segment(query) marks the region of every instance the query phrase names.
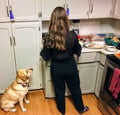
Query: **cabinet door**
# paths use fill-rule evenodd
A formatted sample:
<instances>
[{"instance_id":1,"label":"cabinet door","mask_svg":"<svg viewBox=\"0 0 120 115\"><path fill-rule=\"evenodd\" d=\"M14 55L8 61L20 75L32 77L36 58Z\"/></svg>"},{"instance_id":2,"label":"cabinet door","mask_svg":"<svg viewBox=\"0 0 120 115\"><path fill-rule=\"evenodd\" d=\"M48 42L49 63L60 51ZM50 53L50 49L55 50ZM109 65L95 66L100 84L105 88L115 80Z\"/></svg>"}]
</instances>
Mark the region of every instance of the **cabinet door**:
<instances>
[{"instance_id":1,"label":"cabinet door","mask_svg":"<svg viewBox=\"0 0 120 115\"><path fill-rule=\"evenodd\" d=\"M50 17L53 10L56 6L60 6L64 7L65 5L65 0L42 0L42 20L50 20Z\"/></svg>"},{"instance_id":2,"label":"cabinet door","mask_svg":"<svg viewBox=\"0 0 120 115\"><path fill-rule=\"evenodd\" d=\"M16 77L15 74L16 76L15 66L14 59L13 50L11 38L11 28L10 24L4 23L0 23L0 93L4 93L3 92L10 84L15 78Z\"/></svg>"},{"instance_id":3,"label":"cabinet door","mask_svg":"<svg viewBox=\"0 0 120 115\"><path fill-rule=\"evenodd\" d=\"M89 14L89 18L102 18L111 17L112 13L111 15L112 11L112 0L107 1L109 0L90 0Z\"/></svg>"},{"instance_id":4,"label":"cabinet door","mask_svg":"<svg viewBox=\"0 0 120 115\"><path fill-rule=\"evenodd\" d=\"M69 19L81 19L88 18L89 3L88 1L90 0L68 0L68 4L67 2L69 9Z\"/></svg>"},{"instance_id":5,"label":"cabinet door","mask_svg":"<svg viewBox=\"0 0 120 115\"><path fill-rule=\"evenodd\" d=\"M100 64L99 64L98 68L97 79L96 80L95 93L96 96L99 97L100 89L101 89L102 77L103 79L104 66Z\"/></svg>"},{"instance_id":6,"label":"cabinet door","mask_svg":"<svg viewBox=\"0 0 120 115\"><path fill-rule=\"evenodd\" d=\"M93 93L94 91L96 79L97 71L98 63L96 62L97 63L85 64L78 64L78 69L80 80L80 84L82 93Z\"/></svg>"},{"instance_id":7,"label":"cabinet door","mask_svg":"<svg viewBox=\"0 0 120 115\"><path fill-rule=\"evenodd\" d=\"M115 8L114 13L114 18L120 19L120 0L116 0Z\"/></svg>"},{"instance_id":8,"label":"cabinet door","mask_svg":"<svg viewBox=\"0 0 120 115\"><path fill-rule=\"evenodd\" d=\"M15 59L16 63L16 68L17 70L21 68L33 68L33 73L31 78L30 89L37 89L41 88L42 83L41 62L39 54L40 52L40 36L41 32L39 30L39 23L37 22L27 22L25 23L14 23L12 26L13 35L14 41Z\"/></svg>"},{"instance_id":9,"label":"cabinet door","mask_svg":"<svg viewBox=\"0 0 120 115\"><path fill-rule=\"evenodd\" d=\"M10 6L12 10L13 14L15 18L15 21L25 21L34 20L38 20L38 2L39 4L38 0L9 0Z\"/></svg>"},{"instance_id":10,"label":"cabinet door","mask_svg":"<svg viewBox=\"0 0 120 115\"><path fill-rule=\"evenodd\" d=\"M106 59L106 55L102 53L100 53L100 60L99 60L102 65L105 65Z\"/></svg>"},{"instance_id":11,"label":"cabinet door","mask_svg":"<svg viewBox=\"0 0 120 115\"><path fill-rule=\"evenodd\" d=\"M8 11L9 13L8 8L8 0L0 0L0 22L4 22L9 21L9 16Z\"/></svg>"}]
</instances>

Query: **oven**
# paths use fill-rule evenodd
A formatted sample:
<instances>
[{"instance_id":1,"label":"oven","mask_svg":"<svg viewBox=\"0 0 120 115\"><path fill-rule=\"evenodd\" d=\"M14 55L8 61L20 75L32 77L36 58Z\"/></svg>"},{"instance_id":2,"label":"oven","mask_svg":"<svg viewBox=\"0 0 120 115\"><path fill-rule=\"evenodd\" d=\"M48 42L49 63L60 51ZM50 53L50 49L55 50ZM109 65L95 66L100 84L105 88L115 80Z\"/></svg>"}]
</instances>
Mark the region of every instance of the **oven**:
<instances>
[{"instance_id":1,"label":"oven","mask_svg":"<svg viewBox=\"0 0 120 115\"><path fill-rule=\"evenodd\" d=\"M103 75L103 79L102 83L99 97L98 102L98 107L102 112L105 115L120 115L120 92L118 92L116 98L114 94L110 89L112 85L113 87L115 82L115 81L113 83L113 78L114 76L114 80L116 80L116 85L117 83L116 87L118 84L119 82L120 84L120 81L117 80L120 80L120 75L118 72L116 75L115 70L117 69L119 73L120 69L120 59L116 58L113 54L111 54L106 56L106 60L105 67ZM120 87L118 87L116 88L120 89ZM119 79L116 79L117 77Z\"/></svg>"}]
</instances>

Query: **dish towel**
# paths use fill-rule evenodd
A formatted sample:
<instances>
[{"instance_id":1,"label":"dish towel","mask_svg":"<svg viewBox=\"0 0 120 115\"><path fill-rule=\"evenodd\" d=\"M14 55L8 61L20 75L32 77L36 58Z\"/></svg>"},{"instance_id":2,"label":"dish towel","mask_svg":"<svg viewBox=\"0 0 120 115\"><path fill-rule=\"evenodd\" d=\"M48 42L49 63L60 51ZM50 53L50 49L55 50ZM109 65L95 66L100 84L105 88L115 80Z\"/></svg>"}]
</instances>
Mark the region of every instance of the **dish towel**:
<instances>
[{"instance_id":1,"label":"dish towel","mask_svg":"<svg viewBox=\"0 0 120 115\"><path fill-rule=\"evenodd\" d=\"M119 92L120 94L120 69L116 68L114 68L114 70L111 82L109 89L116 100L118 97Z\"/></svg>"}]
</instances>

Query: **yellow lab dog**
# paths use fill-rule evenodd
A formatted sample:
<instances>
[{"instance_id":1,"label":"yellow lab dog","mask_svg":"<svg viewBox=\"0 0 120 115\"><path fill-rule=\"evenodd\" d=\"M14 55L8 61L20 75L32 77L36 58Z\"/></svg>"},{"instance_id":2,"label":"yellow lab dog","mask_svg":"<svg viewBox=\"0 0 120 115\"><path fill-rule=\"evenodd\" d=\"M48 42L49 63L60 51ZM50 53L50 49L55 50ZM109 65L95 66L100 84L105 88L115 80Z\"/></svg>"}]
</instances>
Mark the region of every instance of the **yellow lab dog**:
<instances>
[{"instance_id":1,"label":"yellow lab dog","mask_svg":"<svg viewBox=\"0 0 120 115\"><path fill-rule=\"evenodd\" d=\"M16 111L15 104L19 102L21 110L24 112L26 111L26 110L23 105L23 99L26 103L30 103L29 102L26 98L26 94L28 93L29 85L29 79L33 71L33 69L31 68L27 69L21 69L17 71L17 73L15 81L13 81L13 83L6 89L1 98L0 103L1 108L5 111L10 111L14 112Z\"/></svg>"}]
</instances>

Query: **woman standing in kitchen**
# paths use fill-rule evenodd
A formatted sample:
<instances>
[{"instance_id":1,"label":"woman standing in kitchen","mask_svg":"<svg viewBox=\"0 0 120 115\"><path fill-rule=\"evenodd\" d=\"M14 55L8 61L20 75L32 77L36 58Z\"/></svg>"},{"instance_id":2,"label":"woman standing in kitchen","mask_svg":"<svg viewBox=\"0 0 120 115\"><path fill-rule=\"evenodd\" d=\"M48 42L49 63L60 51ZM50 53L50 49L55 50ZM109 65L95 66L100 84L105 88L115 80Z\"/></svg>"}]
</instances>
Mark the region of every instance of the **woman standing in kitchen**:
<instances>
[{"instance_id":1,"label":"woman standing in kitchen","mask_svg":"<svg viewBox=\"0 0 120 115\"><path fill-rule=\"evenodd\" d=\"M69 30L68 17L67 17L65 9L62 7L56 7L53 11L51 15L50 25L49 26L49 30L48 34L44 37L44 43L42 51L41 50L40 54L45 61L51 60L51 66L50 70L51 72L51 76L55 92L56 97L56 101L57 107L59 111L63 115L65 114L65 85L66 83L71 93L74 104L77 111L81 114L87 111L88 111L89 108L86 106L84 106L81 93L79 76L78 74L76 60L75 62L74 55L75 54L79 56L80 56L81 52L81 47L79 43L75 32Z\"/></svg>"}]
</instances>

